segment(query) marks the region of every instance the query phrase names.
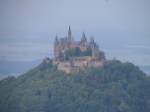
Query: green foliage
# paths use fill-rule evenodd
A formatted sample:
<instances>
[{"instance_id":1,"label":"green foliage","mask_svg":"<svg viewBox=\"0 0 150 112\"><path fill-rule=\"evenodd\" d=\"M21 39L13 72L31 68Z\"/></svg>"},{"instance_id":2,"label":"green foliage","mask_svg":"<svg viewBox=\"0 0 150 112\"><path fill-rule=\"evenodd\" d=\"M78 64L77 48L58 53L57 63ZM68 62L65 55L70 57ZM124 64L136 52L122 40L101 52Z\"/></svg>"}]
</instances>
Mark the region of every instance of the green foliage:
<instances>
[{"instance_id":1,"label":"green foliage","mask_svg":"<svg viewBox=\"0 0 150 112\"><path fill-rule=\"evenodd\" d=\"M65 58L68 59L71 57L75 57L80 56L81 51L80 50L79 48L71 48L73 49L69 49L65 51Z\"/></svg>"},{"instance_id":2,"label":"green foliage","mask_svg":"<svg viewBox=\"0 0 150 112\"><path fill-rule=\"evenodd\" d=\"M80 56L92 56L92 51L91 47L88 47L87 50L84 51L80 53Z\"/></svg>"},{"instance_id":3,"label":"green foliage","mask_svg":"<svg viewBox=\"0 0 150 112\"><path fill-rule=\"evenodd\" d=\"M75 57L86 56L92 56L92 50L89 46L87 49L88 50L83 51L79 50L81 49L77 47L75 48L70 49L66 50L64 53L61 53L59 58L62 60L67 60L71 58L71 57Z\"/></svg>"},{"instance_id":4,"label":"green foliage","mask_svg":"<svg viewBox=\"0 0 150 112\"><path fill-rule=\"evenodd\" d=\"M150 77L146 76L139 68L130 63L122 63L119 61L114 60L112 61L108 61L103 68L90 68L86 70L76 74L68 75L60 71L57 71L55 66L52 65L51 59L48 63L42 63L37 67L22 75L17 78L9 77L1 81L0 82L0 112L150 112Z\"/></svg>"}]
</instances>

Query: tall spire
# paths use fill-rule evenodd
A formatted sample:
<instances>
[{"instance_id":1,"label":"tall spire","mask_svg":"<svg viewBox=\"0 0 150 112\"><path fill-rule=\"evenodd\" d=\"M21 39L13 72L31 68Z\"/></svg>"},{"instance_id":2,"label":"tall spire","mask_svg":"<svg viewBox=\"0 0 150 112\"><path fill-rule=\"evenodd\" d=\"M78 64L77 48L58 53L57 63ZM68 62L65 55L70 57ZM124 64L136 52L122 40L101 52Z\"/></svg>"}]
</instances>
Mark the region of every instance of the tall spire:
<instances>
[{"instance_id":1,"label":"tall spire","mask_svg":"<svg viewBox=\"0 0 150 112\"><path fill-rule=\"evenodd\" d=\"M68 36L68 40L71 41L72 41L72 36L71 27L69 25Z\"/></svg>"},{"instance_id":2,"label":"tall spire","mask_svg":"<svg viewBox=\"0 0 150 112\"><path fill-rule=\"evenodd\" d=\"M58 37L56 34L55 40L54 44L55 42L55 45L58 45L59 44Z\"/></svg>"}]
</instances>

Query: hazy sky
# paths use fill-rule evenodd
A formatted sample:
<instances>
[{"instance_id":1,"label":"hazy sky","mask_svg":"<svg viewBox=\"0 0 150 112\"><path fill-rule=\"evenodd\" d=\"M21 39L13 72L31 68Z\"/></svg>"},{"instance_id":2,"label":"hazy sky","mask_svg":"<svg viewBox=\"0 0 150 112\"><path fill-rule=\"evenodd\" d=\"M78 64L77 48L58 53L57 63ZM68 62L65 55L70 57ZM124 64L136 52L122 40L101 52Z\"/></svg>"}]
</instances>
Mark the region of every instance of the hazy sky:
<instances>
[{"instance_id":1,"label":"hazy sky","mask_svg":"<svg viewBox=\"0 0 150 112\"><path fill-rule=\"evenodd\" d=\"M100 47L100 48L106 52L106 56L110 59L114 57L124 61L128 61L132 62L137 65L142 66L150 66L150 0L0 0L0 60L34 60L43 58L46 56L52 56L52 46L54 38L57 33L61 37L66 36L69 24L71 26L73 35L75 39L79 39L83 31L86 33L87 37L94 36Z\"/></svg>"}]
</instances>

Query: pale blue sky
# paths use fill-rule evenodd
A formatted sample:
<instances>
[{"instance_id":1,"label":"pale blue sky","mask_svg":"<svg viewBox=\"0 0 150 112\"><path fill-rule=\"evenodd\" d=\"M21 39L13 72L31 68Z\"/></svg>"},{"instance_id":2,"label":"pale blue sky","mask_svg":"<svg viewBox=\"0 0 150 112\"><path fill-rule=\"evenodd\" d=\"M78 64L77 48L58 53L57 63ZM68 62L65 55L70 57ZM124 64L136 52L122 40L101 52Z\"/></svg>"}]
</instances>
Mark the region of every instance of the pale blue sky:
<instances>
[{"instance_id":1,"label":"pale blue sky","mask_svg":"<svg viewBox=\"0 0 150 112\"><path fill-rule=\"evenodd\" d=\"M19 61L17 60L31 61L44 58L46 56L52 55L52 48L53 40L56 34L61 37L66 36L69 24L71 26L73 34L75 39L79 39L84 30L87 35L87 37L94 36L99 45L101 49L105 51L108 59L116 58L124 61L128 61L132 62L137 65L142 66L150 66L150 4L150 0L108 0L108 2L105 0L0 0L0 60L7 60Z\"/></svg>"}]
</instances>

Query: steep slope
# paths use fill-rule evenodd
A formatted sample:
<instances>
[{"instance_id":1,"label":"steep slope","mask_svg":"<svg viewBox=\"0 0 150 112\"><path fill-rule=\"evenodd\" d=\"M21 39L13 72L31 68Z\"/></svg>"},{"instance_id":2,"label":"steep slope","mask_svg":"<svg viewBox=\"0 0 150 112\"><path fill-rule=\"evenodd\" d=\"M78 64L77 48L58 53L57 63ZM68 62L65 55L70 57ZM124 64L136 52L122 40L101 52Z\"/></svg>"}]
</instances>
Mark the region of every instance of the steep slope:
<instances>
[{"instance_id":1,"label":"steep slope","mask_svg":"<svg viewBox=\"0 0 150 112\"><path fill-rule=\"evenodd\" d=\"M150 112L150 78L145 75L139 68L130 63L122 63L119 61L114 60L112 61L108 61L104 67L99 69L90 68L77 74L68 75L60 71L57 71L56 67L52 65L51 59L47 63L45 61L35 68L23 75L18 77L19 78L10 77L1 81L0 82L0 112Z\"/></svg>"}]
</instances>

